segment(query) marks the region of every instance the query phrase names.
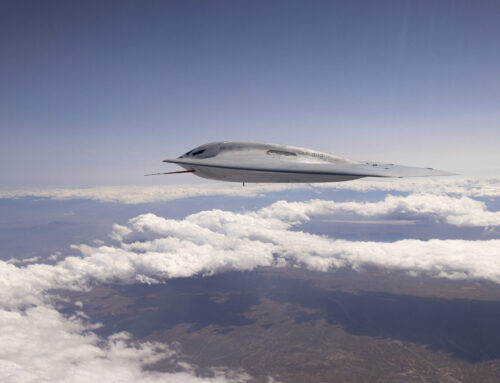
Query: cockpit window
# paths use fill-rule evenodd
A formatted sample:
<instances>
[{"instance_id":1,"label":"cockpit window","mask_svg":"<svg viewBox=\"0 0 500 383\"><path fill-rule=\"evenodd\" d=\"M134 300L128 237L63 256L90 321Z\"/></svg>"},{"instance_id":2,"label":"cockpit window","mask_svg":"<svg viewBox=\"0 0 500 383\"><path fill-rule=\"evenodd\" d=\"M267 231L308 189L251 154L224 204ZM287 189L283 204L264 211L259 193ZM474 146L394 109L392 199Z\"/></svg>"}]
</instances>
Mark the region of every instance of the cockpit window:
<instances>
[{"instance_id":1,"label":"cockpit window","mask_svg":"<svg viewBox=\"0 0 500 383\"><path fill-rule=\"evenodd\" d=\"M207 149L203 149L195 151L194 150L194 149L184 154L184 156L196 156L201 154L205 152L206 150Z\"/></svg>"},{"instance_id":2,"label":"cockpit window","mask_svg":"<svg viewBox=\"0 0 500 383\"><path fill-rule=\"evenodd\" d=\"M296 153L284 151L278 150L268 150L266 153L270 155L273 154L289 156L296 156Z\"/></svg>"},{"instance_id":3,"label":"cockpit window","mask_svg":"<svg viewBox=\"0 0 500 383\"><path fill-rule=\"evenodd\" d=\"M201 150L196 151L192 153L192 156L196 156L201 154L205 152L205 149L201 149Z\"/></svg>"},{"instance_id":4,"label":"cockpit window","mask_svg":"<svg viewBox=\"0 0 500 383\"><path fill-rule=\"evenodd\" d=\"M196 157L196 159L201 159L210 158L216 156L219 152L220 145L216 143L213 144L200 146L193 149L189 151L180 157L181 158L190 158L195 159L192 157Z\"/></svg>"}]
</instances>

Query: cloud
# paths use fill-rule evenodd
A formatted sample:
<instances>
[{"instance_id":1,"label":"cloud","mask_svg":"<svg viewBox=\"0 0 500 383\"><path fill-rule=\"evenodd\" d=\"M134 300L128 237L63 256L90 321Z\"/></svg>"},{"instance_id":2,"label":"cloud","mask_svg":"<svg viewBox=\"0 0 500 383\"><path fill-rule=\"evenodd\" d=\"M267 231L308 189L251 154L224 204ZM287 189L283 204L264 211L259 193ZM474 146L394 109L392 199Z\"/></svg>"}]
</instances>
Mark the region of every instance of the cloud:
<instances>
[{"instance_id":1,"label":"cloud","mask_svg":"<svg viewBox=\"0 0 500 383\"><path fill-rule=\"evenodd\" d=\"M425 218L457 226L467 226L472 227L476 226L487 227L500 225L500 211L494 212L488 211L484 202L475 200L464 196L457 198L444 195L424 194L411 194L407 196L396 196L388 195L384 200L376 202L340 202L321 200L314 200L306 202L294 202L280 201L262 210L261 214L279 217L293 222L295 220L304 221L309 220L309 216L327 215L343 213L351 214L363 217L399 217L404 216L408 219L419 218Z\"/></svg>"},{"instance_id":2,"label":"cloud","mask_svg":"<svg viewBox=\"0 0 500 383\"><path fill-rule=\"evenodd\" d=\"M36 263L21 267L4 262L0 263L0 271L3 275L0 298L4 304L16 308L40 302L39 292L57 288L83 289L93 283L132 282L153 283L175 277L187 277L199 274L209 275L227 270L252 270L260 266L273 266L296 265L322 271L340 267L361 268L370 265L396 270L423 273L433 276L455 278L482 278L500 282L500 240L476 241L450 240L403 240L390 243L345 241L298 231L294 227L316 216L345 210L366 216L397 213L400 217L427 216L462 225L474 225L479 223L498 224L498 214L489 216L482 203L464 197L458 198L417 195L403 197L389 197L377 203L337 203L330 201L315 200L303 203L280 201L257 211L233 212L220 210L202 211L179 220L162 218L153 214L144 214L131 219L127 226L115 225L111 237L118 242L114 245L73 245L82 255L64 258L54 265Z\"/></svg>"},{"instance_id":3,"label":"cloud","mask_svg":"<svg viewBox=\"0 0 500 383\"><path fill-rule=\"evenodd\" d=\"M377 191L395 191L411 193L419 193L445 195L462 195L472 197L500 197L500 179L495 177L449 177L433 178L421 177L398 179L363 179L355 181L335 183L314 184L316 188L323 189L350 190L362 192Z\"/></svg>"},{"instance_id":4,"label":"cloud","mask_svg":"<svg viewBox=\"0 0 500 383\"><path fill-rule=\"evenodd\" d=\"M306 208L316 209L318 200L303 204L277 203L256 212L237 213L218 210L206 211L191 215L182 220L170 220L151 214L141 215L131 220L126 230L116 224L114 234L120 244L115 247L110 246L96 248L84 246L77 247L91 264L97 263L97 258L112 260L118 258L123 262L113 271L123 278L128 277L129 271L135 269L151 278L184 277L197 274L209 275L229 269L251 270L259 266L272 266L297 265L314 270L325 271L333 268L348 267L359 269L368 266L425 274L438 277L469 279L473 278L486 279L500 283L500 240L476 241L452 240L402 240L390 243L345 241L293 230L293 226L311 218Z\"/></svg>"},{"instance_id":5,"label":"cloud","mask_svg":"<svg viewBox=\"0 0 500 383\"><path fill-rule=\"evenodd\" d=\"M443 177L441 178L418 178L378 180L364 179L346 182L318 184L247 184L244 188L240 184L226 183L206 183L194 185L137 186L109 187L100 187L76 189L38 189L34 188L24 189L0 189L0 198L10 199L30 197L39 198L48 198L56 200L82 199L129 204L135 204L156 202L203 196L219 196L252 197L261 196L267 193L296 189L311 189L320 192L324 190L348 190L361 192L376 191L390 191L426 193L447 195L451 194L473 197L500 197L500 179L489 178Z\"/></svg>"},{"instance_id":6,"label":"cloud","mask_svg":"<svg viewBox=\"0 0 500 383\"><path fill-rule=\"evenodd\" d=\"M225 183L204 183L196 185L137 186L98 187L75 189L54 188L38 189L34 188L24 189L6 189L0 190L0 198L5 199L14 199L30 197L37 198L47 198L57 200L65 200L80 199L129 204L136 204L166 201L195 197L212 196L255 197L266 193L294 189L307 188L307 185L295 184L249 184L243 187L239 184Z\"/></svg>"},{"instance_id":7,"label":"cloud","mask_svg":"<svg viewBox=\"0 0 500 383\"><path fill-rule=\"evenodd\" d=\"M190 382L194 383L209 382L217 383L228 382L247 382L250 378L247 374L219 369L212 369L212 377L202 378L196 376L195 367L187 363L177 361L178 352L164 344L155 342L134 343L127 333L118 333L106 338L99 337L92 330L96 327L85 323L83 318L75 316L69 318L65 317L49 304L45 303L17 311L0 310L0 376L1 382L61 382L86 383L94 381L107 382L145 382L150 383L159 382ZM143 368L155 363L165 358L175 364L177 372L164 373Z\"/></svg>"},{"instance_id":8,"label":"cloud","mask_svg":"<svg viewBox=\"0 0 500 383\"><path fill-rule=\"evenodd\" d=\"M32 263L36 262L40 260L40 257L36 256L38 257L33 257L21 259L18 259L13 257L6 261L8 263L16 264L21 263Z\"/></svg>"},{"instance_id":9,"label":"cloud","mask_svg":"<svg viewBox=\"0 0 500 383\"><path fill-rule=\"evenodd\" d=\"M152 281L151 275L158 275L151 269L141 270L141 264L147 265L146 259L136 263L123 262L123 252L105 252L102 246L99 252L89 257L67 257L54 265L38 263L20 266L0 260L0 345L0 381L20 383L27 382L87 382L91 381L112 382L144 382L241 383L249 381L251 377L243 371L234 371L220 367L211 369L200 378L196 366L183 361L183 354L165 344L156 342L134 342L128 333L118 333L105 338L96 335L94 331L99 325L90 322L84 313L80 312L68 318L57 311L58 298L52 291L56 289L87 289L95 282L115 281L123 283ZM165 359L173 368L173 372L160 372L146 367Z\"/></svg>"},{"instance_id":10,"label":"cloud","mask_svg":"<svg viewBox=\"0 0 500 383\"><path fill-rule=\"evenodd\" d=\"M339 240L296 230L296 226L317 216L345 213L366 217L375 217L396 215L401 218L426 217L461 226L498 225L498 213L487 211L483 203L470 198L423 194L412 194L408 196L388 196L383 201L367 203L314 200L300 203L280 201L256 211L235 212L219 210L202 211L177 220L160 217L153 214L142 214L130 220L127 225L115 225L111 234L113 244L75 245L80 256L59 257L55 264L0 262L0 381L5 382L65 381L82 382L97 379L101 381L171 382L246 382L251 378L243 372L213 369L211 378L197 376L196 367L184 362L178 351L164 344L151 342L136 343L124 332L105 338L97 336L94 331L96 326L82 313L68 318L57 311L57 297L51 292L57 289L85 290L98 283L160 283L169 278L210 275L228 270L252 270L261 266L279 267L292 266L322 271L345 267L359 270L369 266L404 271L412 275L423 274L440 278L463 279L484 279L500 284L500 240L476 241L452 240L402 240L389 243ZM162 359L168 359L177 367L175 372L157 372L145 367Z\"/></svg>"},{"instance_id":11,"label":"cloud","mask_svg":"<svg viewBox=\"0 0 500 383\"><path fill-rule=\"evenodd\" d=\"M99 325L91 323L83 312L68 318L57 311L58 297L50 292L56 289L67 289L80 290L87 289L95 282L115 281L123 283L134 282L149 282L151 278L123 264L120 253L106 254L101 252L91 257L66 257L56 265L34 264L24 267L19 267L11 263L0 261L0 353L0 382L86 382L97 380L104 382L183 382L242 383L250 380L250 376L244 372L219 367L210 369L211 376L199 377L195 366L183 361L183 355L165 344L156 342L134 342L127 333L118 333L106 338L100 337L93 332ZM174 367L175 372L158 372L146 367L165 359Z\"/></svg>"}]
</instances>

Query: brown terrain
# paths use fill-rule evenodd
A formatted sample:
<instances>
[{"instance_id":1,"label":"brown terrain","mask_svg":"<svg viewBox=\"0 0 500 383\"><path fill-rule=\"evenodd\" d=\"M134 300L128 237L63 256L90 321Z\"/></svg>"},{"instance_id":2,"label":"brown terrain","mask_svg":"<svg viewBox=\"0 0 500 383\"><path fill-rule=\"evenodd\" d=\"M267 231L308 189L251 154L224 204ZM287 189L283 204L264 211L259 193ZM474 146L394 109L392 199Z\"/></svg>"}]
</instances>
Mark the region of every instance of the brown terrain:
<instances>
[{"instance_id":1,"label":"brown terrain","mask_svg":"<svg viewBox=\"0 0 500 383\"><path fill-rule=\"evenodd\" d=\"M457 281L424 277L413 277L403 273L374 270L355 271L347 270L323 273L294 268L282 269L262 269L246 273L230 272L215 276L171 280L162 285L100 286L86 293L64 293L71 297L71 302L81 301L85 312L94 320L105 324L99 331L103 336L119 331L129 331L136 339L160 341L177 346L186 361L198 366L201 375L211 366L226 366L232 369L243 369L253 376L255 382L267 382L269 376L282 382L500 382L500 287L494 283L471 281ZM151 369L170 370L171 364L160 362ZM68 303L65 309L68 313L78 308Z\"/></svg>"}]
</instances>

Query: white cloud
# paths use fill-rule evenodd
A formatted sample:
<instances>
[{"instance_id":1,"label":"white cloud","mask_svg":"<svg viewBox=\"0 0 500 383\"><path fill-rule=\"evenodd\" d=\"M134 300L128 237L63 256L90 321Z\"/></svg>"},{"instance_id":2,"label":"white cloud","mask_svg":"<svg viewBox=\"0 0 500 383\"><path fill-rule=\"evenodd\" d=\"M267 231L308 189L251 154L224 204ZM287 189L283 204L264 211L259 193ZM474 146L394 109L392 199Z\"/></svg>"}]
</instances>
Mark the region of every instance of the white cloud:
<instances>
[{"instance_id":1,"label":"white cloud","mask_svg":"<svg viewBox=\"0 0 500 383\"><path fill-rule=\"evenodd\" d=\"M371 265L389 269L417 272L439 277L458 278L483 278L500 283L500 240L476 241L452 240L403 240L390 243L345 241L291 230L293 226L310 218L303 204L278 203L256 212L238 213L216 210L197 213L180 220L169 220L148 213L131 219L126 236L114 236L121 241L120 246L94 248L86 246L78 247L87 261L93 264L104 259L111 260L119 258L120 264L114 271L124 278L130 278L129 270L139 269L143 274L158 278L164 278L217 273L228 269L251 270L258 266L278 266L296 264L315 270L325 271L332 268L349 266L357 269ZM311 201L313 211L318 201Z\"/></svg>"},{"instance_id":2,"label":"white cloud","mask_svg":"<svg viewBox=\"0 0 500 383\"><path fill-rule=\"evenodd\" d=\"M500 225L500 211L492 212L487 210L485 203L464 196L457 198L444 195L424 194L411 194L407 196L396 196L388 195L384 200L376 202L340 202L321 200L315 200L304 202L294 202L280 201L262 210L261 214L275 216L292 221L297 220L308 220L311 215L326 215L342 213L348 213L363 217L377 217L404 216L408 218L427 218L457 226L482 226L487 227Z\"/></svg>"},{"instance_id":3,"label":"white cloud","mask_svg":"<svg viewBox=\"0 0 500 383\"><path fill-rule=\"evenodd\" d=\"M195 366L183 361L180 354L165 344L153 342L133 342L128 334L121 333L105 338L97 336L93 331L97 325L90 322L83 313L67 318L56 310L58 299L51 293L51 289L85 289L95 282L115 281L125 283L133 281L151 282L163 274L152 269L151 257L146 257L135 262L131 257L132 253L125 250L111 249L101 246L90 257L67 257L54 265L36 263L25 266L20 266L0 260L0 351L0 381L8 383L39 382L87 382L91 381L112 382L190 382L194 383L209 382L213 383L246 382L251 379L247 373L221 368L211 368L212 376L198 377ZM174 372L159 372L144 368L163 359L167 359L176 367ZM80 302L76 307L82 307Z\"/></svg>"},{"instance_id":4,"label":"white cloud","mask_svg":"<svg viewBox=\"0 0 500 383\"><path fill-rule=\"evenodd\" d=\"M495 177L458 177L452 177L428 178L424 177L420 178L388 179L363 179L355 181L336 183L315 184L315 187L320 189L324 188L328 189L349 190L364 192L373 191L395 191L413 193L438 194L445 195L462 195L472 197L500 197L500 179Z\"/></svg>"},{"instance_id":5,"label":"white cloud","mask_svg":"<svg viewBox=\"0 0 500 383\"><path fill-rule=\"evenodd\" d=\"M5 262L13 264L26 263L32 263L36 262L40 260L40 257L29 257L31 258L18 259L13 257L8 260Z\"/></svg>"},{"instance_id":6,"label":"white cloud","mask_svg":"<svg viewBox=\"0 0 500 383\"><path fill-rule=\"evenodd\" d=\"M54 288L83 289L92 282L152 283L174 277L187 277L198 274L211 274L231 269L250 270L260 266L278 266L296 264L316 270L327 270L331 268L348 266L359 268L369 264L385 268L419 272L437 276L472 278L484 278L500 283L500 240L476 241L450 240L405 240L389 243L344 241L293 230L293 226L308 220L314 215L327 214L338 209L337 203L316 200L304 203L278 202L258 211L239 213L219 210L203 211L189 216L182 220L166 219L149 213L133 218L127 226L115 225L111 236L119 243L115 246L74 246L83 255L66 257L54 265L42 264L31 264L23 268L3 262L0 267L3 276L0 297L4 305L15 307L38 302L39 292ZM474 222L490 218L474 200L446 199L443 207L441 197L436 200L423 195L422 205L418 201L419 196L389 197L384 201L372 205L341 203L339 209L360 210L368 214L397 211L403 215L426 214L435 215L444 221ZM465 209L453 211L454 204ZM474 208L479 218L474 218Z\"/></svg>"},{"instance_id":7,"label":"white cloud","mask_svg":"<svg viewBox=\"0 0 500 383\"><path fill-rule=\"evenodd\" d=\"M246 382L250 378L247 374L218 369L214 369L212 378L200 378L196 376L194 366L184 362L176 362L177 352L164 344L153 342L133 343L128 333L117 333L105 339L97 336L92 332L93 326L84 323L85 319L78 317L67 318L62 315L49 304L45 303L17 311L0 310L0 381L5 382L59 382L86 383L95 381L106 382L145 382L150 383L159 382L190 382L194 383L209 382L217 383L228 382ZM162 373L142 368L166 358L177 365L178 372Z\"/></svg>"},{"instance_id":8,"label":"white cloud","mask_svg":"<svg viewBox=\"0 0 500 383\"><path fill-rule=\"evenodd\" d=\"M33 188L25 189L0 189L0 198L7 199L14 199L27 197L42 198L48 198L56 200L84 199L93 200L104 202L111 202L129 204L135 204L166 201L193 197L208 196L216 196L253 197L266 193L292 189L307 188L307 185L295 184L248 184L243 188L241 184L225 183L202 183L204 184L184 185L146 186L133 186L99 187L76 189L53 188L37 189Z\"/></svg>"},{"instance_id":9,"label":"white cloud","mask_svg":"<svg viewBox=\"0 0 500 383\"><path fill-rule=\"evenodd\" d=\"M99 201L132 204L166 201L201 196L218 196L251 197L260 196L266 193L295 189L311 189L319 191L326 189L358 191L362 192L375 191L391 191L462 195L472 197L500 197L500 179L490 178L444 177L440 178L417 178L377 180L369 179L364 179L346 182L318 184L247 184L244 188L240 184L226 183L209 183L186 185L145 186L100 187L77 189L50 188L44 189L0 189L0 198L9 199L28 197L41 198L48 198L57 200L78 199L86 199Z\"/></svg>"}]
</instances>

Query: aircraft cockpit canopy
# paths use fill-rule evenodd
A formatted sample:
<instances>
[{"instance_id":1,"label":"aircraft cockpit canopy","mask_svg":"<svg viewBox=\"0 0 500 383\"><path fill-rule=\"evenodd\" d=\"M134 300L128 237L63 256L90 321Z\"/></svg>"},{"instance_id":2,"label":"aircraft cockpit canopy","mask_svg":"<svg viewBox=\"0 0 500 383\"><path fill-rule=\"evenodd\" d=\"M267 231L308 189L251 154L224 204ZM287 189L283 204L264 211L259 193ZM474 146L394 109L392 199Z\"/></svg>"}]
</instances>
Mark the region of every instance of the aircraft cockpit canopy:
<instances>
[{"instance_id":1,"label":"aircraft cockpit canopy","mask_svg":"<svg viewBox=\"0 0 500 383\"><path fill-rule=\"evenodd\" d=\"M181 158L206 158L213 157L218 154L219 150L219 145L210 144L212 145L206 145L195 148L189 151L180 157Z\"/></svg>"}]
</instances>

